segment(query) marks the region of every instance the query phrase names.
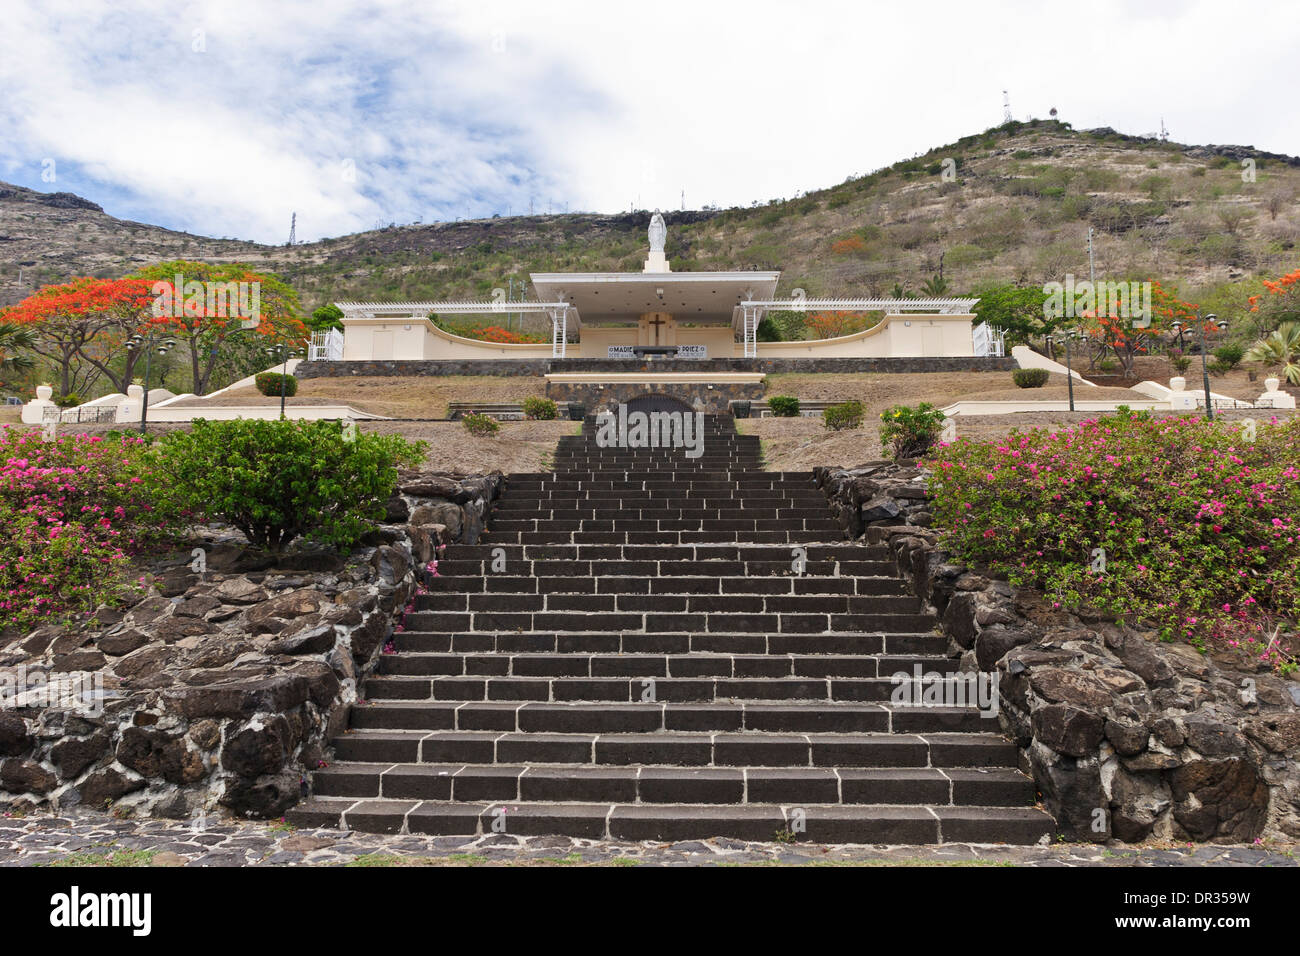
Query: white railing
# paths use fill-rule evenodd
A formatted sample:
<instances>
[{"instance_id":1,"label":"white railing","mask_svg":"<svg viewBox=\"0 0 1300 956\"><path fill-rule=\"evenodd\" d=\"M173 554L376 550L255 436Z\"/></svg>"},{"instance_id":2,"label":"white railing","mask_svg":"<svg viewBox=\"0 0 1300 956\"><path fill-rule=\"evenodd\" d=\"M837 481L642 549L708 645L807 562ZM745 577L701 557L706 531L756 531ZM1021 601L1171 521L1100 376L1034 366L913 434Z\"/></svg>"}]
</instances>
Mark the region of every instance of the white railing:
<instances>
[{"instance_id":1,"label":"white railing","mask_svg":"<svg viewBox=\"0 0 1300 956\"><path fill-rule=\"evenodd\" d=\"M972 328L973 354L981 357L996 356L1000 357L1005 355L1004 331L987 323L982 323Z\"/></svg>"},{"instance_id":2,"label":"white railing","mask_svg":"<svg viewBox=\"0 0 1300 956\"><path fill-rule=\"evenodd\" d=\"M336 329L329 329L324 331L312 333L308 357L308 361L319 361L323 360L334 361L343 360L343 333Z\"/></svg>"}]
</instances>

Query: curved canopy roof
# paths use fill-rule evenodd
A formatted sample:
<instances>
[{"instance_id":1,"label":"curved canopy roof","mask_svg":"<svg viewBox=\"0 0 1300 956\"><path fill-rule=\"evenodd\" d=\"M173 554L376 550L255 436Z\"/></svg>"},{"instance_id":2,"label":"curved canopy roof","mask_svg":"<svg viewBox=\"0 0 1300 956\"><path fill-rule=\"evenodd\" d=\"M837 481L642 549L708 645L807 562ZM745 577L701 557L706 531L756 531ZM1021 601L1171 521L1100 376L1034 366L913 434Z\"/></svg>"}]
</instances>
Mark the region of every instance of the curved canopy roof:
<instances>
[{"instance_id":1,"label":"curved canopy roof","mask_svg":"<svg viewBox=\"0 0 1300 956\"><path fill-rule=\"evenodd\" d=\"M585 323L632 321L643 313L657 311L672 313L680 321L730 325L737 305L746 300L770 300L775 294L780 272L738 271L734 272L668 273L533 273L530 277L539 300L550 302L565 301L576 307Z\"/></svg>"}]
</instances>

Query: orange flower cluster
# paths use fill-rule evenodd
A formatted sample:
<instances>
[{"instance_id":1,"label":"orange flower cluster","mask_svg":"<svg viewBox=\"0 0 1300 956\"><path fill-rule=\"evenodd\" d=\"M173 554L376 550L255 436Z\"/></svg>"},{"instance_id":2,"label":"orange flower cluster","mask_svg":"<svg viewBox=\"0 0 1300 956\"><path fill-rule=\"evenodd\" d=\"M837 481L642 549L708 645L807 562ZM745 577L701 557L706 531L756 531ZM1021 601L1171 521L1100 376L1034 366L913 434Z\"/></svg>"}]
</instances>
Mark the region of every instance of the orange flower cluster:
<instances>
[{"instance_id":1,"label":"orange flower cluster","mask_svg":"<svg viewBox=\"0 0 1300 956\"><path fill-rule=\"evenodd\" d=\"M55 319L109 313L130 314L147 310L154 298L151 291L152 281L145 279L101 279L90 277L81 277L64 284L44 287L20 302L0 313L0 320L21 325L43 324Z\"/></svg>"},{"instance_id":2,"label":"orange flower cluster","mask_svg":"<svg viewBox=\"0 0 1300 956\"><path fill-rule=\"evenodd\" d=\"M496 326L490 326L468 331L467 336L478 340L501 344L534 344L541 340L537 336L518 333Z\"/></svg>"},{"instance_id":3,"label":"orange flower cluster","mask_svg":"<svg viewBox=\"0 0 1300 956\"><path fill-rule=\"evenodd\" d=\"M847 238L836 241L832 243L831 250L833 254L842 255L865 251L866 247L865 243L861 237L856 236L852 236Z\"/></svg>"},{"instance_id":4,"label":"orange flower cluster","mask_svg":"<svg viewBox=\"0 0 1300 956\"><path fill-rule=\"evenodd\" d=\"M1275 295L1284 295L1294 286L1300 282L1300 267L1292 272L1279 278L1277 281L1263 280L1263 284L1268 291ZM1259 302L1264 296L1256 294L1248 297L1251 312L1259 312Z\"/></svg>"},{"instance_id":5,"label":"orange flower cluster","mask_svg":"<svg viewBox=\"0 0 1300 956\"><path fill-rule=\"evenodd\" d=\"M806 318L805 325L816 338L821 339L832 338L850 334L861 330L865 325L865 318L846 311L814 313Z\"/></svg>"}]
</instances>

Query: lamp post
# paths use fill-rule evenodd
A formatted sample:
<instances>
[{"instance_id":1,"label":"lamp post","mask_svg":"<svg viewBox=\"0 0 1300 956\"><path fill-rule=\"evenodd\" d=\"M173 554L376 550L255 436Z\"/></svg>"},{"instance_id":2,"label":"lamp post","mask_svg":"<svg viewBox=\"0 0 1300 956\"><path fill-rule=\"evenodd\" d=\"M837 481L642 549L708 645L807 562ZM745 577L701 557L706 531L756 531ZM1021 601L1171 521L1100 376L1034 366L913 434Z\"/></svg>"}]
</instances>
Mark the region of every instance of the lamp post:
<instances>
[{"instance_id":1,"label":"lamp post","mask_svg":"<svg viewBox=\"0 0 1300 956\"><path fill-rule=\"evenodd\" d=\"M1202 318L1198 313L1195 327L1198 337L1199 350L1201 354L1206 416L1207 420L1213 421L1214 417L1206 353L1206 336L1205 325L1211 323L1220 331L1226 330L1229 324L1225 321L1221 320L1214 314L1209 314ZM1181 337L1183 326L1182 321L1176 321L1171 324L1171 329Z\"/></svg>"},{"instance_id":2,"label":"lamp post","mask_svg":"<svg viewBox=\"0 0 1300 956\"><path fill-rule=\"evenodd\" d=\"M161 356L166 354L176 344L175 340L169 337L163 339L155 346L156 333L151 332L144 334L136 333L129 338L125 347L132 352L143 350L146 358L146 364L143 389L140 428L142 434L146 433L151 358L155 351Z\"/></svg>"},{"instance_id":3,"label":"lamp post","mask_svg":"<svg viewBox=\"0 0 1300 956\"><path fill-rule=\"evenodd\" d=\"M285 419L286 382L288 374L287 369L287 363L289 356L303 354L302 348L294 348L286 344L281 344L263 349L267 354L273 356L279 361L283 361L284 367L282 372L280 396L280 420Z\"/></svg>"},{"instance_id":4,"label":"lamp post","mask_svg":"<svg viewBox=\"0 0 1300 956\"><path fill-rule=\"evenodd\" d=\"M1075 405L1073 385L1072 356L1071 343L1076 339L1081 343L1087 343L1089 336L1085 333L1081 333L1076 330L1074 330L1053 337L1052 341L1056 344L1064 344L1066 349L1067 369L1067 382L1069 401L1069 411L1075 412Z\"/></svg>"}]
</instances>

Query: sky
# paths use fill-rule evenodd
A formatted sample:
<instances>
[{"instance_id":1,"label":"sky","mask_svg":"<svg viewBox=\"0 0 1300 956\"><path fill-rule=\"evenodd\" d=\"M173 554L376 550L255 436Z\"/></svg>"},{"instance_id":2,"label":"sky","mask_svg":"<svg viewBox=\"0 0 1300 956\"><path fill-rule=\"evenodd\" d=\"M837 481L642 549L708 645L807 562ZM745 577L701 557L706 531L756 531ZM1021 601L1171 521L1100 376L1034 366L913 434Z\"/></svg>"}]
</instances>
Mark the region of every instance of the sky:
<instances>
[{"instance_id":1,"label":"sky","mask_svg":"<svg viewBox=\"0 0 1300 956\"><path fill-rule=\"evenodd\" d=\"M1177 142L1251 145L1273 152L1300 154L1300 110L1294 109L1294 52L1300 45L1297 2L1101 2L749 0L603 0L370 0L199 0L0 0L0 180L44 191L70 191L99 203L112 215L203 235L283 243L295 211L300 241L342 235L383 225L536 213L746 205L828 186L1002 123L1004 89L1014 118L1045 117L1052 108L1077 129L1107 126L1138 135L1166 128Z\"/></svg>"}]
</instances>

